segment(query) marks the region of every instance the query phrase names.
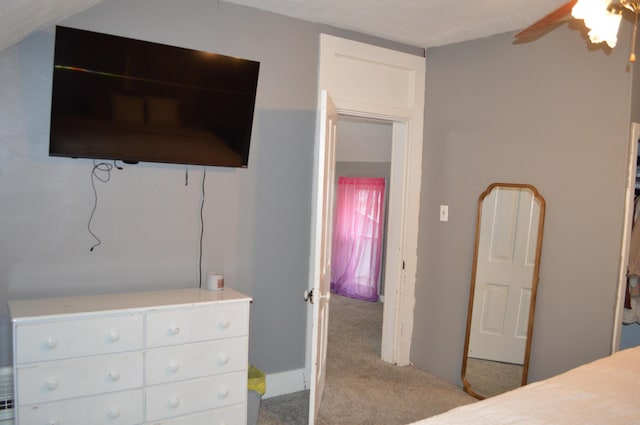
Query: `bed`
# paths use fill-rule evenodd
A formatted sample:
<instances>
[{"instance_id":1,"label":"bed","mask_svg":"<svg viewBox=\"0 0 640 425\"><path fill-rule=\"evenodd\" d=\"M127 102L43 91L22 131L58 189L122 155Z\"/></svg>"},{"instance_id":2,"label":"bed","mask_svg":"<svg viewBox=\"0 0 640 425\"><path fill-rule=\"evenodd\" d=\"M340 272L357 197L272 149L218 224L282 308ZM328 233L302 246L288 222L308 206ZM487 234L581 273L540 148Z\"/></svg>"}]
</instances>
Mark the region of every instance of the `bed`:
<instances>
[{"instance_id":1,"label":"bed","mask_svg":"<svg viewBox=\"0 0 640 425\"><path fill-rule=\"evenodd\" d=\"M473 404L461 406L439 415L413 423L413 425L512 425L516 424L537 425L560 424L564 425L607 424L640 424L640 346L616 352L612 355L573 369L564 373Z\"/></svg>"}]
</instances>

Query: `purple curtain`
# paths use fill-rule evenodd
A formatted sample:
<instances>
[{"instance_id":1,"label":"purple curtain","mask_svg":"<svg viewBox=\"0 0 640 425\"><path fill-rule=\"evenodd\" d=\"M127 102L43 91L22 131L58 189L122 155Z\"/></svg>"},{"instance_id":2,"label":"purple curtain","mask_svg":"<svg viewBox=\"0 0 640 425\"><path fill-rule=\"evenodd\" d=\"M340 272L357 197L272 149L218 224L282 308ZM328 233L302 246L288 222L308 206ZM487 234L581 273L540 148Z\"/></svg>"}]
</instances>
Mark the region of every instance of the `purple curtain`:
<instances>
[{"instance_id":1,"label":"purple curtain","mask_svg":"<svg viewBox=\"0 0 640 425\"><path fill-rule=\"evenodd\" d=\"M339 177L337 189L332 247L331 288L338 294L353 298L375 302L378 298L378 283L379 279L383 232L383 223L385 182L385 178L363 178Z\"/></svg>"}]
</instances>

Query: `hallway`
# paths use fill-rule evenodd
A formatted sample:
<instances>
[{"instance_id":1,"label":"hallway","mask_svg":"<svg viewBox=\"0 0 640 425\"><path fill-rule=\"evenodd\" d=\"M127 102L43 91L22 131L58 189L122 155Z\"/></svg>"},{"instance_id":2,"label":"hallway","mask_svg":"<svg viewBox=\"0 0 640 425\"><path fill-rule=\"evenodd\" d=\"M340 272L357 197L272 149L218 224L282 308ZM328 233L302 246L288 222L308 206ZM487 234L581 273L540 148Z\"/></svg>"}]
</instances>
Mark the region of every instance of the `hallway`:
<instances>
[{"instance_id":1,"label":"hallway","mask_svg":"<svg viewBox=\"0 0 640 425\"><path fill-rule=\"evenodd\" d=\"M380 358L380 346L382 322L382 303L365 302L332 294L330 312L326 386L316 425L373 425L401 425L443 412L457 406L475 401L458 387L441 380L429 373L411 366L399 367L383 362ZM307 425L308 390L271 399L263 400L259 420L260 425Z\"/></svg>"}]
</instances>

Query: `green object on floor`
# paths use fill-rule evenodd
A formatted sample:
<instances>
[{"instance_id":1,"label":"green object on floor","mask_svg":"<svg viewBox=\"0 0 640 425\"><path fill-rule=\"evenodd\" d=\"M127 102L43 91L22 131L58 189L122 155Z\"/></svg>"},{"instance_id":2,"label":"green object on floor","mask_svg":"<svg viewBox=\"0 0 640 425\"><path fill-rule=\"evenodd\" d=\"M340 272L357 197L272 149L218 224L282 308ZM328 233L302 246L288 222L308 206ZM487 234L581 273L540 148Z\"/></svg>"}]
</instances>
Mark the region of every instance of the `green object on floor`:
<instances>
[{"instance_id":1,"label":"green object on floor","mask_svg":"<svg viewBox=\"0 0 640 425\"><path fill-rule=\"evenodd\" d=\"M266 390L266 377L264 373L259 369L253 365L249 365L248 374L248 390L252 390L264 395Z\"/></svg>"}]
</instances>

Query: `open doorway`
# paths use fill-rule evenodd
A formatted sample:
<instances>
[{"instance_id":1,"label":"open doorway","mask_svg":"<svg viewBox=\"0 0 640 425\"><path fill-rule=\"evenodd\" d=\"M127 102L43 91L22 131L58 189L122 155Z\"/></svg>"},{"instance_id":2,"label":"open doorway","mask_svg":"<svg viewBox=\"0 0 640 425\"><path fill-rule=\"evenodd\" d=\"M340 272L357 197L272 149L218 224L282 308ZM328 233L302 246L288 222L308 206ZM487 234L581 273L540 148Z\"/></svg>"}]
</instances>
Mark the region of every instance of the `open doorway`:
<instances>
[{"instance_id":1,"label":"open doorway","mask_svg":"<svg viewBox=\"0 0 640 425\"><path fill-rule=\"evenodd\" d=\"M381 248L379 254L379 267L376 271L377 277L375 284L376 298L383 303L384 295L387 220L389 205L389 184L391 176L391 154L392 124L386 121L374 120L342 115L337 121L335 183L337 189L339 179L352 178L377 179L383 179L384 185L380 215L381 223ZM363 255L364 260L370 263L376 260L370 256ZM348 291L341 291L337 288L331 288L335 291L348 296ZM368 290L366 296L362 297L355 296L355 298L372 299ZM339 224L335 218L334 223L334 237ZM369 270L376 264L366 264L363 269ZM335 209L338 205L337 198L338 191L336 188L336 198L334 203ZM333 263L333 270L335 273L337 264L334 257ZM334 256L337 249L335 241L333 248Z\"/></svg>"},{"instance_id":2,"label":"open doorway","mask_svg":"<svg viewBox=\"0 0 640 425\"><path fill-rule=\"evenodd\" d=\"M625 213L621 248L617 304L616 313L614 317L614 325L611 352L638 345L640 338L640 312L640 305L637 301L637 278L633 279L636 287L632 290L636 295L632 297L631 282L630 275L637 275L637 273L631 273L630 262L634 262L637 271L637 242L634 250L632 246L633 232L636 227L638 211L638 202L640 198L640 179L638 175L640 171L640 123L633 122L631 126L631 135L628 148L627 181L627 191L625 199Z\"/></svg>"},{"instance_id":3,"label":"open doorway","mask_svg":"<svg viewBox=\"0 0 640 425\"><path fill-rule=\"evenodd\" d=\"M337 115L347 115L392 122L392 158L389 202L394 205L394 198L400 207L390 209L387 237L384 316L381 353L382 360L399 365L408 365L413 325L414 294L417 262L417 243L423 138L425 65L423 57L321 34L320 41L318 116L314 154L312 197L309 278L305 299L313 302L307 317L308 334L307 343L307 369L309 376L309 424L313 425L323 393L326 361L326 333L329 314L328 303L330 296L326 277L330 269L330 231L332 224L332 202L333 176L335 172L335 140Z\"/></svg>"}]
</instances>

